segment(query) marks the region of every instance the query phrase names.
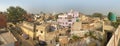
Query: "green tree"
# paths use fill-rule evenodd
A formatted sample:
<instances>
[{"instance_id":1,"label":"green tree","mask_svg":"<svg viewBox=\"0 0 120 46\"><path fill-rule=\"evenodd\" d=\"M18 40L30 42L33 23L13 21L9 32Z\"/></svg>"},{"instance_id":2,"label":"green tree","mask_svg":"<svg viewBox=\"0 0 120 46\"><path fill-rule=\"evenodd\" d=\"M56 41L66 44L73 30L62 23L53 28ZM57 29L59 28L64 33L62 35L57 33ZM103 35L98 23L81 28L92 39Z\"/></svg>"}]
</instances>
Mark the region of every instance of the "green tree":
<instances>
[{"instance_id":1,"label":"green tree","mask_svg":"<svg viewBox=\"0 0 120 46\"><path fill-rule=\"evenodd\" d=\"M91 16L95 17L99 17L101 20L103 16L103 14L99 13L93 13L93 15Z\"/></svg>"},{"instance_id":2,"label":"green tree","mask_svg":"<svg viewBox=\"0 0 120 46\"><path fill-rule=\"evenodd\" d=\"M120 25L120 23L118 22L111 22L111 25L116 28Z\"/></svg>"},{"instance_id":3,"label":"green tree","mask_svg":"<svg viewBox=\"0 0 120 46\"><path fill-rule=\"evenodd\" d=\"M116 22L116 18L117 18L115 14L111 12L109 12L108 17L108 19L112 22Z\"/></svg>"},{"instance_id":4,"label":"green tree","mask_svg":"<svg viewBox=\"0 0 120 46\"><path fill-rule=\"evenodd\" d=\"M116 28L118 27L120 23L115 14L111 12L109 12L108 17L108 19L111 21L111 25Z\"/></svg>"},{"instance_id":5,"label":"green tree","mask_svg":"<svg viewBox=\"0 0 120 46\"><path fill-rule=\"evenodd\" d=\"M11 6L7 9L8 16L7 17L8 21L15 23L20 22L18 21L23 21L24 17L23 18L23 14L26 14L26 11L20 7L18 6L15 7Z\"/></svg>"},{"instance_id":6,"label":"green tree","mask_svg":"<svg viewBox=\"0 0 120 46\"><path fill-rule=\"evenodd\" d=\"M109 11L108 16L109 21L111 18L110 17L112 14L112 12L110 12Z\"/></svg>"},{"instance_id":7,"label":"green tree","mask_svg":"<svg viewBox=\"0 0 120 46\"><path fill-rule=\"evenodd\" d=\"M73 34L72 39L75 41L79 40L80 37L79 37L75 35L74 36Z\"/></svg>"}]
</instances>

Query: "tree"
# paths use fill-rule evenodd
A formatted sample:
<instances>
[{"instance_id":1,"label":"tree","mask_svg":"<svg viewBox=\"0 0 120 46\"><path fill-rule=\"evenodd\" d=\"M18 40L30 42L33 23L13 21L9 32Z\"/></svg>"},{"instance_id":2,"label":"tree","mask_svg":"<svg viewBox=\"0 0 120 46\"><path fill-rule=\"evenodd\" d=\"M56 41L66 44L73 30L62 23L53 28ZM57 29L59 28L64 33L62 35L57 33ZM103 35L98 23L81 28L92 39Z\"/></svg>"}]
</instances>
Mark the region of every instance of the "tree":
<instances>
[{"instance_id":1,"label":"tree","mask_svg":"<svg viewBox=\"0 0 120 46\"><path fill-rule=\"evenodd\" d=\"M15 23L14 24L20 21L23 21L24 17L23 18L23 14L26 14L26 11L20 7L18 6L15 7L11 6L7 9L8 16L7 17L8 21Z\"/></svg>"},{"instance_id":2,"label":"tree","mask_svg":"<svg viewBox=\"0 0 120 46\"><path fill-rule=\"evenodd\" d=\"M75 35L73 35L72 38L74 41L79 40L80 37L79 37Z\"/></svg>"},{"instance_id":3,"label":"tree","mask_svg":"<svg viewBox=\"0 0 120 46\"><path fill-rule=\"evenodd\" d=\"M109 12L108 14L108 18L110 21L110 17L112 14L112 12Z\"/></svg>"},{"instance_id":4,"label":"tree","mask_svg":"<svg viewBox=\"0 0 120 46\"><path fill-rule=\"evenodd\" d=\"M111 22L111 25L116 28L120 25L120 23L118 22Z\"/></svg>"},{"instance_id":5,"label":"tree","mask_svg":"<svg viewBox=\"0 0 120 46\"><path fill-rule=\"evenodd\" d=\"M91 16L95 17L99 17L101 20L103 16L103 14L99 13L95 13Z\"/></svg>"},{"instance_id":6,"label":"tree","mask_svg":"<svg viewBox=\"0 0 120 46\"><path fill-rule=\"evenodd\" d=\"M114 13L110 12L109 11L108 18L111 22L111 25L116 28L118 27L120 23L118 19L117 18L117 17Z\"/></svg>"},{"instance_id":7,"label":"tree","mask_svg":"<svg viewBox=\"0 0 120 46\"><path fill-rule=\"evenodd\" d=\"M113 22L116 22L116 15L114 13L110 12L109 11L108 18L109 20Z\"/></svg>"}]
</instances>

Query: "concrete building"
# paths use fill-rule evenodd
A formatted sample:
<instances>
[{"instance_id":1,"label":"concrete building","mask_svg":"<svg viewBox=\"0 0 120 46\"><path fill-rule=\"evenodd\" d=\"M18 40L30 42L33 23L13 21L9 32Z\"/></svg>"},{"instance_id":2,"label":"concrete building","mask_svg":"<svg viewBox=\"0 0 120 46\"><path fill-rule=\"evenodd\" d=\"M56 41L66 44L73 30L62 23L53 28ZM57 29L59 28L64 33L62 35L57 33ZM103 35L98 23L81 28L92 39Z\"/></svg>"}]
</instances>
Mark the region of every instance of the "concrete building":
<instances>
[{"instance_id":1,"label":"concrete building","mask_svg":"<svg viewBox=\"0 0 120 46\"><path fill-rule=\"evenodd\" d=\"M34 27L33 23L28 22L24 22L19 25L23 32L24 33L28 35L29 35L29 37L33 39L34 37L34 32L33 29L34 29L33 25Z\"/></svg>"},{"instance_id":2,"label":"concrete building","mask_svg":"<svg viewBox=\"0 0 120 46\"><path fill-rule=\"evenodd\" d=\"M36 29L35 32L33 31L34 30L34 27L32 23L29 23L29 22L23 22L23 24L20 25L21 28L25 34L29 35L29 37L33 39L35 38L36 40L38 40L38 41L45 41L47 44L49 44L52 46L55 44L55 37L56 37L56 32L55 31L57 31L57 25L54 24L51 24L51 23L44 23L40 25L36 25L36 28L35 29ZM52 45L51 45L52 44Z\"/></svg>"},{"instance_id":3,"label":"concrete building","mask_svg":"<svg viewBox=\"0 0 120 46\"><path fill-rule=\"evenodd\" d=\"M4 29L0 29L0 46L19 46L15 43L17 43L17 40L16 39L11 32L7 31Z\"/></svg>"},{"instance_id":4,"label":"concrete building","mask_svg":"<svg viewBox=\"0 0 120 46\"><path fill-rule=\"evenodd\" d=\"M82 27L82 26L81 22L75 22L71 27L71 31L80 31Z\"/></svg>"},{"instance_id":5,"label":"concrete building","mask_svg":"<svg viewBox=\"0 0 120 46\"><path fill-rule=\"evenodd\" d=\"M72 32L69 34L74 35L81 37L85 37L85 34L90 31L86 30L83 30L85 31L70 31Z\"/></svg>"},{"instance_id":6,"label":"concrete building","mask_svg":"<svg viewBox=\"0 0 120 46\"><path fill-rule=\"evenodd\" d=\"M43 24L39 26L38 25L36 29L37 29L36 33L36 37L40 38L38 39L41 40L45 41L46 40L46 36L50 33L56 31L58 29L54 26L56 25L47 24ZM50 36L53 34L49 35Z\"/></svg>"},{"instance_id":7,"label":"concrete building","mask_svg":"<svg viewBox=\"0 0 120 46\"><path fill-rule=\"evenodd\" d=\"M68 45L69 40L68 36L59 36L59 41L61 46L66 46L67 43Z\"/></svg>"},{"instance_id":8,"label":"concrete building","mask_svg":"<svg viewBox=\"0 0 120 46\"><path fill-rule=\"evenodd\" d=\"M57 20L58 24L65 27L70 26L75 22L76 22L77 18L78 20L79 14L78 12L75 12L71 10L69 13L61 15L59 15Z\"/></svg>"}]
</instances>

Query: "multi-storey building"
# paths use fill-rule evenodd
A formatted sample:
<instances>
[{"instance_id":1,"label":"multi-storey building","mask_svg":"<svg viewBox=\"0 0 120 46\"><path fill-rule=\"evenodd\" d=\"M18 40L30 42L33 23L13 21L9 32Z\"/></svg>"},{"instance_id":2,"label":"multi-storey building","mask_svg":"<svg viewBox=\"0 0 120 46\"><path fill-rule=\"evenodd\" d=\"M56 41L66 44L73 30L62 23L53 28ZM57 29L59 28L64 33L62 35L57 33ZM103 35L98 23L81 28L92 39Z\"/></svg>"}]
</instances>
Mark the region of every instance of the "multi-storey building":
<instances>
[{"instance_id":1,"label":"multi-storey building","mask_svg":"<svg viewBox=\"0 0 120 46\"><path fill-rule=\"evenodd\" d=\"M75 21L76 23L76 19L77 20L79 16L79 12L75 12L71 10L69 13L61 15L59 15L57 20L58 24L64 27L71 26Z\"/></svg>"}]
</instances>

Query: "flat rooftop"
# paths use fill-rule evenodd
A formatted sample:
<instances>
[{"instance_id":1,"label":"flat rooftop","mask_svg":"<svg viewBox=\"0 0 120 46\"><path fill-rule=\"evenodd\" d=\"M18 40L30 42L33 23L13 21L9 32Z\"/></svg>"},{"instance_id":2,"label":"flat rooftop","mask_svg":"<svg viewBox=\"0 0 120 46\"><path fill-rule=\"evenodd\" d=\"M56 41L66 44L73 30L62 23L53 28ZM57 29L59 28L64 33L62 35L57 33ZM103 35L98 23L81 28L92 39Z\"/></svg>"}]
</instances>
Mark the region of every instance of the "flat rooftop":
<instances>
[{"instance_id":1,"label":"flat rooftop","mask_svg":"<svg viewBox=\"0 0 120 46\"><path fill-rule=\"evenodd\" d=\"M11 32L7 31L4 29L0 29L0 41L3 43L0 45L11 43L17 41L16 39Z\"/></svg>"}]
</instances>

